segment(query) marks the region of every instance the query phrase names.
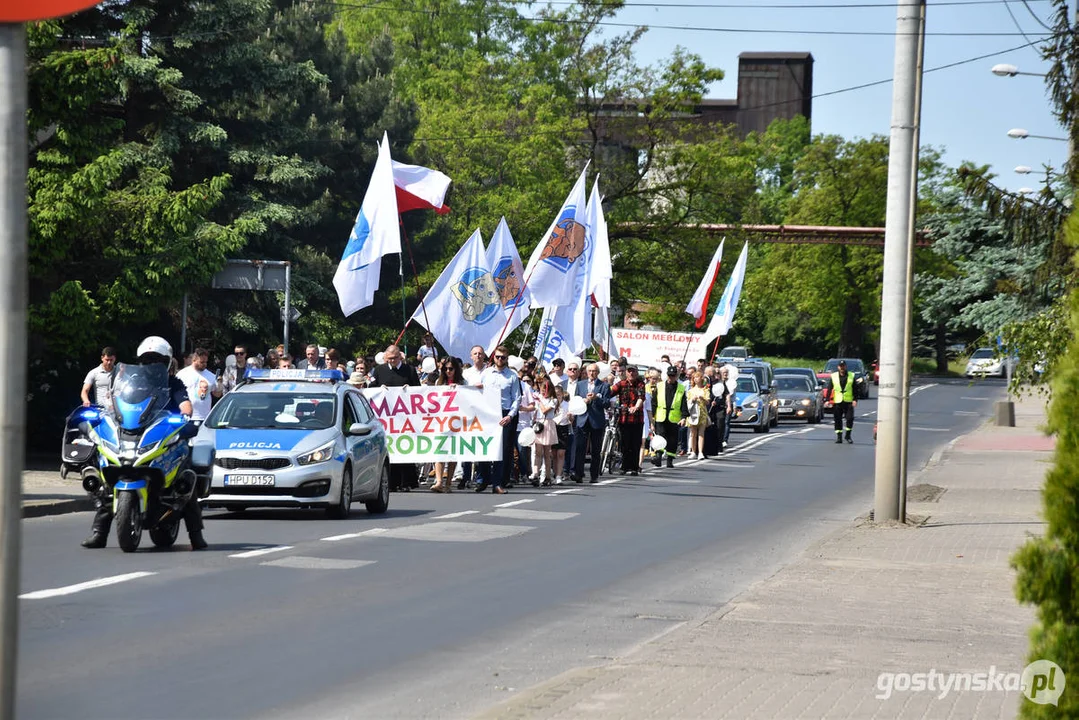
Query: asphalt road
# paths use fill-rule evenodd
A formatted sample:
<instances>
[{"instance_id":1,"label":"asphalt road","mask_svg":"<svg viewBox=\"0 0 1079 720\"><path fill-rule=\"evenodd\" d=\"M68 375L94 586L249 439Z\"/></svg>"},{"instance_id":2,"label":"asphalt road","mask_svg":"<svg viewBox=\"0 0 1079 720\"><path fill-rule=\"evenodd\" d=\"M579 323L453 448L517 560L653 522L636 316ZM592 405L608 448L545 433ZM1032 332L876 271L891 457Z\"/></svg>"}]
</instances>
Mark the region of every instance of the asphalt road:
<instances>
[{"instance_id":1,"label":"asphalt road","mask_svg":"<svg viewBox=\"0 0 1079 720\"><path fill-rule=\"evenodd\" d=\"M89 513L24 520L18 718L184 718L465 717L575 666L595 664L714 611L755 581L768 576L826 532L868 511L872 503L875 398L858 403L854 445L836 446L831 425L786 424L764 436L737 430L723 459L680 463L672 470L649 471L642 477L603 476L604 484L516 489L505 495L394 493L388 514L368 517L359 504L348 521L329 521L316 511L260 511L207 513L208 552L146 550L127 556L114 545L95 552L78 547L90 524ZM1003 394L1003 382L921 381L912 401L910 467L917 470L940 447L984 421Z\"/></svg>"}]
</instances>

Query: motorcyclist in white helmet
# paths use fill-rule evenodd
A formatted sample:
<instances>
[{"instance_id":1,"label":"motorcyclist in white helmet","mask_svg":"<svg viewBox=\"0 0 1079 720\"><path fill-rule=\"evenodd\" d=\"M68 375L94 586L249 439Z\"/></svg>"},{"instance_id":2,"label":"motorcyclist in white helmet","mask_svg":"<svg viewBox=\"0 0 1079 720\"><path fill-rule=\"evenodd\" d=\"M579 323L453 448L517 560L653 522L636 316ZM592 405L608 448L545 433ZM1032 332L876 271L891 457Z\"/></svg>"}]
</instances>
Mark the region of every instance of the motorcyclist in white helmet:
<instances>
[{"instance_id":1,"label":"motorcyclist in white helmet","mask_svg":"<svg viewBox=\"0 0 1079 720\"><path fill-rule=\"evenodd\" d=\"M176 365L171 346L166 340L158 336L149 336L140 343L137 350L137 363L141 365L163 363L169 366L169 410L191 416L192 406L185 386L182 381L175 377ZM106 547L107 541L113 518L112 499L99 497L90 536L81 543L83 547L95 549ZM202 550L209 547L202 534L203 527L201 509L196 499L192 498L184 507L183 518L189 537L192 550Z\"/></svg>"}]
</instances>

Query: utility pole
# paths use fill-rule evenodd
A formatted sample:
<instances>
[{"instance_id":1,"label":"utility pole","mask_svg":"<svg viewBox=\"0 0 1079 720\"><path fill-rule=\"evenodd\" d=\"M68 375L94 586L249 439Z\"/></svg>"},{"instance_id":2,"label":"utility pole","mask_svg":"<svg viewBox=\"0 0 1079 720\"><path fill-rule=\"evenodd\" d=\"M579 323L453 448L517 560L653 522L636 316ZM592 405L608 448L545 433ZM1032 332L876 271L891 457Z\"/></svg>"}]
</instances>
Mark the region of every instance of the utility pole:
<instances>
[{"instance_id":1,"label":"utility pole","mask_svg":"<svg viewBox=\"0 0 1079 720\"><path fill-rule=\"evenodd\" d=\"M914 116L913 169L910 190L909 234L910 238L908 245L905 314L905 331L904 358L901 378L901 434L899 512L898 520L906 520L906 504L909 437L909 406L912 352L914 257L918 196L918 165L920 150L920 125L924 60L926 3L920 4Z\"/></svg>"},{"instance_id":2,"label":"utility pole","mask_svg":"<svg viewBox=\"0 0 1079 720\"><path fill-rule=\"evenodd\" d=\"M904 442L903 401L907 391L905 377L906 350L910 343L907 322L909 268L912 236L912 184L917 178L916 96L918 91L919 40L925 9L925 1L897 4L897 15L891 134L890 138L882 297L880 378L878 408L878 437L876 453L874 515L876 522L900 519L902 480L900 475Z\"/></svg>"},{"instance_id":3,"label":"utility pole","mask_svg":"<svg viewBox=\"0 0 1079 720\"><path fill-rule=\"evenodd\" d=\"M27 262L27 212L26 179L28 163L26 34L24 25L0 21L0 368L0 395L5 411L0 421L0 720L12 720L15 716L22 473L24 466L28 267Z\"/></svg>"}]
</instances>

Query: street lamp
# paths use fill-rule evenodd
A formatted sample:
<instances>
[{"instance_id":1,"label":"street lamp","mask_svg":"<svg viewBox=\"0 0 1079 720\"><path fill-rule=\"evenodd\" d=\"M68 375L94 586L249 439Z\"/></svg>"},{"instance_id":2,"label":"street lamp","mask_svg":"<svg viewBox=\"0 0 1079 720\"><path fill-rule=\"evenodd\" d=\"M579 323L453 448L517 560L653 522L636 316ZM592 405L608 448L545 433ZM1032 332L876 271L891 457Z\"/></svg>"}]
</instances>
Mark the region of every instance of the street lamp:
<instances>
[{"instance_id":1,"label":"street lamp","mask_svg":"<svg viewBox=\"0 0 1079 720\"><path fill-rule=\"evenodd\" d=\"M1067 138L1030 134L1027 130L1020 128L1013 128L1007 132L1007 135L1012 138L1019 139L1034 138L1068 142Z\"/></svg>"},{"instance_id":2,"label":"street lamp","mask_svg":"<svg viewBox=\"0 0 1079 720\"><path fill-rule=\"evenodd\" d=\"M1028 166L1021 165L1014 168L1014 172L1018 174L1022 174L1024 175L1032 173L1032 168Z\"/></svg>"},{"instance_id":3,"label":"street lamp","mask_svg":"<svg viewBox=\"0 0 1079 720\"><path fill-rule=\"evenodd\" d=\"M1025 195L1032 194L1036 191L1032 188L1028 187L1022 187L1017 190L1017 194Z\"/></svg>"},{"instance_id":4,"label":"street lamp","mask_svg":"<svg viewBox=\"0 0 1079 720\"><path fill-rule=\"evenodd\" d=\"M1013 77L1019 75L1042 77L1045 78L1044 74L1024 72L1019 71L1017 66L1009 64L997 64L992 67L992 73L998 76L1005 77Z\"/></svg>"}]
</instances>

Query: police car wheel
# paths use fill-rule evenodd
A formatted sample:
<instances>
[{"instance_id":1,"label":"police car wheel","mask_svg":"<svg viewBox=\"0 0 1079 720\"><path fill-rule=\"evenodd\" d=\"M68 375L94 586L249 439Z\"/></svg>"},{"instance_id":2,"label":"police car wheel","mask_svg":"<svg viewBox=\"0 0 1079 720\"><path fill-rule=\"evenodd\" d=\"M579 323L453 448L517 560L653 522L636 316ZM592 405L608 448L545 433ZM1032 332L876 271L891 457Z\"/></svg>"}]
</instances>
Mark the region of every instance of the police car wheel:
<instances>
[{"instance_id":1,"label":"police car wheel","mask_svg":"<svg viewBox=\"0 0 1079 720\"><path fill-rule=\"evenodd\" d=\"M343 470L341 482L341 491L338 504L327 507L327 515L333 519L346 519L349 517L353 495L352 471L350 466L346 465Z\"/></svg>"},{"instance_id":2,"label":"police car wheel","mask_svg":"<svg viewBox=\"0 0 1079 720\"><path fill-rule=\"evenodd\" d=\"M389 469L387 465L383 465L380 476L378 493L375 499L370 501L365 502L365 507L368 513L375 514L385 513L387 511L389 502Z\"/></svg>"}]
</instances>

